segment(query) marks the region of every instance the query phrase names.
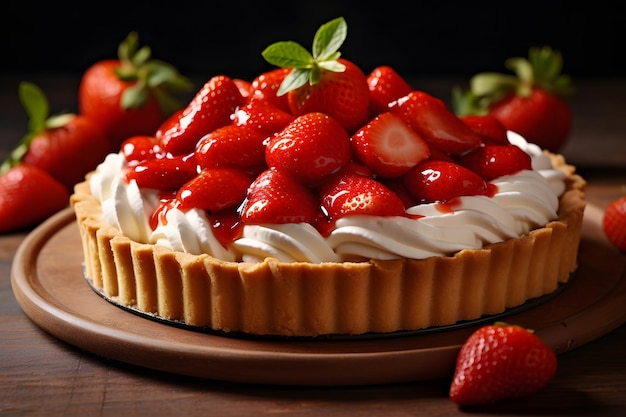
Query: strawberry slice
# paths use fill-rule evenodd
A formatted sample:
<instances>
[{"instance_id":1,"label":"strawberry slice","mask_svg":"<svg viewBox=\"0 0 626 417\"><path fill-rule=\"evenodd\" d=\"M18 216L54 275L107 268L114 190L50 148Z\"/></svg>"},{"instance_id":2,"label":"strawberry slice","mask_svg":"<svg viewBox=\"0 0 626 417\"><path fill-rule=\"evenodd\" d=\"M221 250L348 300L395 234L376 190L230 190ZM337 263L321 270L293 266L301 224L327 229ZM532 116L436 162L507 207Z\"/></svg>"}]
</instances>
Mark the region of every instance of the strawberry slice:
<instances>
[{"instance_id":1,"label":"strawberry slice","mask_svg":"<svg viewBox=\"0 0 626 417\"><path fill-rule=\"evenodd\" d=\"M506 175L511 175L523 170L528 170L532 169L532 162L530 156L518 147L509 143L508 145L488 145L476 148L458 157L457 160L460 164L480 175L486 181L490 181L496 178Z\"/></svg>"},{"instance_id":2,"label":"strawberry slice","mask_svg":"<svg viewBox=\"0 0 626 417\"><path fill-rule=\"evenodd\" d=\"M70 196L67 188L42 169L23 163L21 163L10 168L0 176L0 233L7 233L34 226L41 222L62 209L68 206Z\"/></svg>"},{"instance_id":3,"label":"strawberry slice","mask_svg":"<svg viewBox=\"0 0 626 417\"><path fill-rule=\"evenodd\" d=\"M196 94L186 108L176 113L163 123L156 133L156 137L159 141L160 146L166 151L174 155L182 155L193 151L199 139L213 130L231 123L231 116L237 108L245 103L245 99L241 94L237 85L231 78L223 75L211 77Z\"/></svg>"},{"instance_id":4,"label":"strawberry slice","mask_svg":"<svg viewBox=\"0 0 626 417\"><path fill-rule=\"evenodd\" d=\"M459 196L482 195L492 195L494 190L493 185L487 183L477 174L469 169L457 164L441 160L428 160L421 163L416 166L404 176L404 184L411 195L418 201L424 203L441 202L445 202Z\"/></svg>"},{"instance_id":5,"label":"strawberry slice","mask_svg":"<svg viewBox=\"0 0 626 417\"><path fill-rule=\"evenodd\" d=\"M418 163L428 158L430 154L429 146L416 131L412 129L398 116L392 113L386 112L377 116L353 135L351 141L353 150L358 159L376 175L385 178L392 178L402 176Z\"/></svg>"},{"instance_id":6,"label":"strawberry slice","mask_svg":"<svg viewBox=\"0 0 626 417\"><path fill-rule=\"evenodd\" d=\"M247 196L241 214L241 222L245 224L260 224L269 223L273 224L296 223L305 223L314 224L320 215L319 204L316 197L310 190L288 175L273 168L269 168L258 176L249 187Z\"/></svg>"},{"instance_id":7,"label":"strawberry slice","mask_svg":"<svg viewBox=\"0 0 626 417\"><path fill-rule=\"evenodd\" d=\"M412 92L390 104L389 109L403 118L408 125L414 129L432 146L446 153L455 154L460 154L481 145L481 138L445 106L444 102L422 91L412 91Z\"/></svg>"},{"instance_id":8,"label":"strawberry slice","mask_svg":"<svg viewBox=\"0 0 626 417\"><path fill-rule=\"evenodd\" d=\"M404 78L402 78L391 66L382 65L374 69L367 77L367 81L370 93L370 116L373 117L389 110L388 105L392 102L410 93L413 89Z\"/></svg>"},{"instance_id":9,"label":"strawberry slice","mask_svg":"<svg viewBox=\"0 0 626 417\"><path fill-rule=\"evenodd\" d=\"M379 216L397 216L404 215L405 211L403 201L390 189L382 183L371 177L358 174L349 168L343 175L336 175L320 189L320 198L322 205L330 220L336 220L347 215L355 214Z\"/></svg>"}]
</instances>

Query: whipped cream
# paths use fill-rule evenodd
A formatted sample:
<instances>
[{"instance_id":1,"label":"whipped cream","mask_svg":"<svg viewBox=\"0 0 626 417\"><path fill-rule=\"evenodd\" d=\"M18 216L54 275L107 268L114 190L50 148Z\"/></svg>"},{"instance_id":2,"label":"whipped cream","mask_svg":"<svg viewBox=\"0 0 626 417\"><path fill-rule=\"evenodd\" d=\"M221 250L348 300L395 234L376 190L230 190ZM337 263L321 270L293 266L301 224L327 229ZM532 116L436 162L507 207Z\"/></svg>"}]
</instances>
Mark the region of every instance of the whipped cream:
<instances>
[{"instance_id":1,"label":"whipped cream","mask_svg":"<svg viewBox=\"0 0 626 417\"><path fill-rule=\"evenodd\" d=\"M91 193L101 202L104 220L135 241L160 245L179 251L195 254L205 253L225 261L259 262L270 256L284 262L306 262L315 263L404 258L421 259L433 256L447 256L464 249L478 249L490 244L521 236L557 218L558 198L565 188L563 172L553 168L549 157L538 146L528 143L519 134L508 132L509 141L519 147L532 157L532 169L490 181L498 188L494 196L462 196L448 204L434 203L416 205L407 209L407 216L384 217L361 215L350 215L337 220L335 229L326 237L321 235L316 228L306 223L245 225L241 236L225 248L213 234L209 218L204 210L194 209L184 212L176 208L169 209L154 231L149 225L150 216L158 206L158 190L140 189L134 181L127 183L121 178L126 159L120 154L110 154L90 178Z\"/></svg>"}]
</instances>

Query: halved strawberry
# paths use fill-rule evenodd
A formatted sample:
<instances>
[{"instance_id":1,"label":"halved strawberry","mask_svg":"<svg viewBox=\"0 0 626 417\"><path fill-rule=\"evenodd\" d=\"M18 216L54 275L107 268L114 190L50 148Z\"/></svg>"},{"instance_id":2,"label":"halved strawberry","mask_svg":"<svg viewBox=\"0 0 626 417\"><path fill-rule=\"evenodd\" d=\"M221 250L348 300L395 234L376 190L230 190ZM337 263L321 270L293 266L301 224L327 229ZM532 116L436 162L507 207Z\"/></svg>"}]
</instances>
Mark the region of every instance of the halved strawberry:
<instances>
[{"instance_id":1,"label":"halved strawberry","mask_svg":"<svg viewBox=\"0 0 626 417\"><path fill-rule=\"evenodd\" d=\"M318 185L329 175L336 172L351 161L352 155L349 135L339 122L331 116L321 113L313 112L298 117L284 129L270 138L265 149L265 159L269 167L274 167L292 177L306 186L314 187Z\"/></svg>"},{"instance_id":2,"label":"halved strawberry","mask_svg":"<svg viewBox=\"0 0 626 417\"><path fill-rule=\"evenodd\" d=\"M197 208L214 212L237 206L243 202L252 179L247 173L240 169L232 167L217 167L205 170L185 184L178 191L176 197L179 202L178 207L182 210Z\"/></svg>"},{"instance_id":3,"label":"halved strawberry","mask_svg":"<svg viewBox=\"0 0 626 417\"><path fill-rule=\"evenodd\" d=\"M182 155L193 151L199 139L213 130L231 123L231 116L239 106L243 105L245 101L233 79L223 75L211 77L196 94L186 108L172 116L162 124L156 133L156 137L159 141L160 146L166 151L175 155Z\"/></svg>"},{"instance_id":4,"label":"halved strawberry","mask_svg":"<svg viewBox=\"0 0 626 417\"><path fill-rule=\"evenodd\" d=\"M290 176L273 168L269 168L258 176L248 189L248 193L241 212L241 222L245 224L260 224L269 223L273 224L294 223L306 223L315 224L320 215L319 204L314 194L307 188Z\"/></svg>"},{"instance_id":5,"label":"halved strawberry","mask_svg":"<svg viewBox=\"0 0 626 417\"><path fill-rule=\"evenodd\" d=\"M501 122L492 115L486 114L484 115L471 115L461 116L460 119L477 134L480 136L484 143L503 145L509 144L507 136L507 130Z\"/></svg>"},{"instance_id":6,"label":"halved strawberry","mask_svg":"<svg viewBox=\"0 0 626 417\"><path fill-rule=\"evenodd\" d=\"M410 93L413 89L404 78L402 78L391 66L383 65L375 68L367 77L367 80L370 93L370 116L373 117L389 110L388 105L392 102Z\"/></svg>"},{"instance_id":7,"label":"halved strawberry","mask_svg":"<svg viewBox=\"0 0 626 417\"><path fill-rule=\"evenodd\" d=\"M457 161L462 165L480 175L486 181L490 181L496 178L506 175L511 175L523 170L528 170L532 169L532 162L530 156L518 147L511 144L505 145L487 145L476 148L462 155L458 156Z\"/></svg>"},{"instance_id":8,"label":"halved strawberry","mask_svg":"<svg viewBox=\"0 0 626 417\"><path fill-rule=\"evenodd\" d=\"M409 126L416 130L430 145L446 153L455 154L460 154L481 145L481 138L447 108L443 101L422 91L414 91L390 104L389 109L393 112L401 116Z\"/></svg>"},{"instance_id":9,"label":"halved strawberry","mask_svg":"<svg viewBox=\"0 0 626 417\"><path fill-rule=\"evenodd\" d=\"M416 166L404 176L404 183L407 189L416 200L423 203L440 202L445 202L460 196L481 195L492 195L495 187L487 183L477 174L467 168L457 164L445 161L437 160L428 160L421 163Z\"/></svg>"},{"instance_id":10,"label":"halved strawberry","mask_svg":"<svg viewBox=\"0 0 626 417\"><path fill-rule=\"evenodd\" d=\"M378 176L385 178L399 177L407 172L418 163L428 158L430 154L429 146L416 131L412 129L396 114L385 112L377 116L354 134L351 139L352 148L357 158Z\"/></svg>"},{"instance_id":11,"label":"halved strawberry","mask_svg":"<svg viewBox=\"0 0 626 417\"><path fill-rule=\"evenodd\" d=\"M337 176L322 186L320 190L320 201L331 222L347 215L356 214L379 216L399 216L405 213L403 201L389 188L372 177L361 175L348 170L344 175Z\"/></svg>"},{"instance_id":12,"label":"halved strawberry","mask_svg":"<svg viewBox=\"0 0 626 417\"><path fill-rule=\"evenodd\" d=\"M267 137L267 135L261 131L250 127L246 125L239 126L234 124L231 124L218 128L202 137L198 143L195 153L198 164L202 169L206 169L221 166L233 166L241 168L249 172L260 172L266 168L265 159L265 146L264 142Z\"/></svg>"},{"instance_id":13,"label":"halved strawberry","mask_svg":"<svg viewBox=\"0 0 626 417\"><path fill-rule=\"evenodd\" d=\"M197 164L194 153L186 155L169 155L159 158L153 158L145 160L133 166L128 167L124 177L125 181L136 180L138 187L162 190L177 190L184 184L189 181L197 175Z\"/></svg>"}]
</instances>

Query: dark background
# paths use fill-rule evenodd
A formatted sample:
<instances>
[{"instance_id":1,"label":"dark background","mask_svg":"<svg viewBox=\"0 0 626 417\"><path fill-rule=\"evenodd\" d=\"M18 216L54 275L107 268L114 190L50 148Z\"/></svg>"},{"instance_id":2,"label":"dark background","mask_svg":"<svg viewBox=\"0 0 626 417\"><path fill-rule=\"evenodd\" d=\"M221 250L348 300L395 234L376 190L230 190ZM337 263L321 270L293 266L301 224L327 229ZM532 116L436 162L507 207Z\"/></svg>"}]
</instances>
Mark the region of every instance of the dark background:
<instances>
[{"instance_id":1,"label":"dark background","mask_svg":"<svg viewBox=\"0 0 626 417\"><path fill-rule=\"evenodd\" d=\"M366 73L379 64L391 65L406 78L458 76L467 77L477 72L489 70L504 72L504 59L513 56L527 56L530 46L548 45L562 52L565 62L564 71L574 77L625 76L626 2L612 1L573 2L569 1L378 1L368 7L365 2L331 1L252 2L240 1L100 1L71 6L56 2L40 3L19 1L4 2L0 7L1 18L0 37L2 44L0 75L39 73L81 73L96 60L115 57L117 46L132 29L138 32L141 44L152 46L153 57L173 63L183 74L206 77L221 73L234 77L251 78L260 72L273 68L261 57L261 50L277 40L295 40L309 49L316 29L324 22L343 15L348 23L348 37L341 50L344 56L360 65Z\"/></svg>"}]
</instances>

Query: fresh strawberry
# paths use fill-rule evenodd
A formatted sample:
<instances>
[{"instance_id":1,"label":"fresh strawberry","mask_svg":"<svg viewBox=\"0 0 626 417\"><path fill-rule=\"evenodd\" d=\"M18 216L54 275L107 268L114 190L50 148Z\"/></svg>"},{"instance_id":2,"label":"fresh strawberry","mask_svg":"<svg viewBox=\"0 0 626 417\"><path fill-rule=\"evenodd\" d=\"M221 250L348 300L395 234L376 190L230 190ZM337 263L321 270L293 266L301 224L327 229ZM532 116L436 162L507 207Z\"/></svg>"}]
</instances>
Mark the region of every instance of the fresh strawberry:
<instances>
[{"instance_id":1,"label":"fresh strawberry","mask_svg":"<svg viewBox=\"0 0 626 417\"><path fill-rule=\"evenodd\" d=\"M120 149L120 151L124 156L127 162L131 165L156 157L156 155L163 153L157 142L155 137L149 136L137 135L129 138L122 142Z\"/></svg>"},{"instance_id":2,"label":"fresh strawberry","mask_svg":"<svg viewBox=\"0 0 626 417\"><path fill-rule=\"evenodd\" d=\"M195 154L192 153L187 155L180 155L176 156L166 155L159 158L153 158L145 160L135 165L128 167L124 177L125 181L136 180L138 187L169 191L178 189L197 175L197 164Z\"/></svg>"},{"instance_id":3,"label":"fresh strawberry","mask_svg":"<svg viewBox=\"0 0 626 417\"><path fill-rule=\"evenodd\" d=\"M156 133L156 137L162 149L175 155L182 155L193 151L198 141L205 135L220 127L226 126L232 122L231 117L238 107L243 105L245 101L233 79L224 75L217 75L208 80L196 94L184 110L173 115L160 126Z\"/></svg>"},{"instance_id":4,"label":"fresh strawberry","mask_svg":"<svg viewBox=\"0 0 626 417\"><path fill-rule=\"evenodd\" d=\"M573 92L570 78L562 73L563 60L560 53L548 47L539 48L535 47L530 49L528 59L519 57L508 59L505 64L515 75L490 72L475 74L470 81L470 90L464 93L457 90L453 96L455 104L455 112L461 116L469 114L490 114L499 120L506 129L514 131L523 136L528 141L553 152L558 152L569 138L572 122L571 110L565 98Z\"/></svg>"},{"instance_id":5,"label":"fresh strawberry","mask_svg":"<svg viewBox=\"0 0 626 417\"><path fill-rule=\"evenodd\" d=\"M42 169L23 163L11 167L0 175L0 233L8 233L35 226L59 211L68 206L70 194L67 188Z\"/></svg>"},{"instance_id":6,"label":"fresh strawberry","mask_svg":"<svg viewBox=\"0 0 626 417\"><path fill-rule=\"evenodd\" d=\"M447 108L443 101L425 92L416 90L390 104L390 111L399 115L410 127L414 129L433 147L450 154L461 154L480 145L482 141L480 137Z\"/></svg>"},{"instance_id":7,"label":"fresh strawberry","mask_svg":"<svg viewBox=\"0 0 626 417\"><path fill-rule=\"evenodd\" d=\"M24 108L29 116L29 130L4 163L2 170L6 170L10 167L23 162L44 170L71 191L76 183L82 181L87 173L95 168L104 158L109 151L109 146L107 138L99 126L92 120L84 116L73 114L63 114L49 117L49 103L43 91L33 84L24 81L19 87L19 96Z\"/></svg>"},{"instance_id":8,"label":"fresh strawberry","mask_svg":"<svg viewBox=\"0 0 626 417\"><path fill-rule=\"evenodd\" d=\"M231 167L217 167L202 171L202 172L185 184L178 190L176 198L179 202L178 207L182 210L197 208L214 212L230 208L235 207L242 203L246 196L247 190L252 181L249 175L243 171L239 169Z\"/></svg>"},{"instance_id":9,"label":"fresh strawberry","mask_svg":"<svg viewBox=\"0 0 626 417\"><path fill-rule=\"evenodd\" d=\"M483 143L489 144L504 145L509 144L507 136L507 130L501 122L492 115L486 114L484 115L466 115L459 118L477 134L481 137Z\"/></svg>"},{"instance_id":10,"label":"fresh strawberry","mask_svg":"<svg viewBox=\"0 0 626 417\"><path fill-rule=\"evenodd\" d=\"M268 165L287 174L307 186L314 187L318 185L329 175L337 171L350 162L352 155L349 135L338 121L326 114L314 112L305 114L298 117L284 129L270 138L265 149L265 159Z\"/></svg>"},{"instance_id":11,"label":"fresh strawberry","mask_svg":"<svg viewBox=\"0 0 626 417\"><path fill-rule=\"evenodd\" d=\"M400 216L405 214L403 201L385 185L373 178L355 173L351 170L347 170L344 175L336 175L320 188L320 201L331 222L347 215L355 214L379 216Z\"/></svg>"},{"instance_id":12,"label":"fresh strawberry","mask_svg":"<svg viewBox=\"0 0 626 417\"><path fill-rule=\"evenodd\" d=\"M460 406L483 405L514 398L526 397L537 392L547 385L554 375L557 367L557 359L553 350L531 331L520 326L503 323L484 326L472 333L462 346L459 352L449 394L451 400Z\"/></svg>"},{"instance_id":13,"label":"fresh strawberry","mask_svg":"<svg viewBox=\"0 0 626 417\"><path fill-rule=\"evenodd\" d=\"M614 200L609 204L604 213L602 223L603 230L609 241L621 251L626 253L626 196L623 196Z\"/></svg>"},{"instance_id":14,"label":"fresh strawberry","mask_svg":"<svg viewBox=\"0 0 626 417\"><path fill-rule=\"evenodd\" d=\"M423 203L440 202L446 202L456 197L462 196L481 195L489 195L493 194L493 186L487 183L476 173L458 164L440 160L428 160L419 164L409 171L404 177L404 183L407 189L416 200Z\"/></svg>"},{"instance_id":15,"label":"fresh strawberry","mask_svg":"<svg viewBox=\"0 0 626 417\"><path fill-rule=\"evenodd\" d=\"M253 98L248 101L246 105L236 110L233 116L233 123L236 125L244 125L268 134L275 133L287 126L295 118L290 113L279 108L270 101L257 98Z\"/></svg>"},{"instance_id":16,"label":"fresh strawberry","mask_svg":"<svg viewBox=\"0 0 626 417\"><path fill-rule=\"evenodd\" d=\"M273 224L294 223L307 223L314 224L320 216L319 204L314 194L307 188L290 176L273 168L269 168L258 176L251 185L241 212L241 223L246 224L260 224L269 223Z\"/></svg>"},{"instance_id":17,"label":"fresh strawberry","mask_svg":"<svg viewBox=\"0 0 626 417\"><path fill-rule=\"evenodd\" d=\"M511 175L523 170L528 170L532 169L532 162L530 156L518 147L512 144L505 145L487 145L476 148L462 155L457 158L458 163L473 171L479 175L486 181L490 181L496 178L506 175Z\"/></svg>"},{"instance_id":18,"label":"fresh strawberry","mask_svg":"<svg viewBox=\"0 0 626 417\"><path fill-rule=\"evenodd\" d=\"M402 78L391 66L383 65L375 68L367 77L367 80L370 93L370 116L373 117L389 110L388 104L410 93L413 89L404 78Z\"/></svg>"},{"instance_id":19,"label":"fresh strawberry","mask_svg":"<svg viewBox=\"0 0 626 417\"><path fill-rule=\"evenodd\" d=\"M118 57L114 59L107 59L96 62L84 72L79 84L79 112L93 120L104 129L109 138L111 151L117 151L122 141L133 135L152 135L168 116L181 107L172 93L188 90L191 86L191 82L170 65L159 60L151 59L150 48L146 46L139 48L137 33L131 32L118 48Z\"/></svg>"},{"instance_id":20,"label":"fresh strawberry","mask_svg":"<svg viewBox=\"0 0 626 417\"><path fill-rule=\"evenodd\" d=\"M311 112L320 112L325 113L337 119L350 134L364 124L369 119L369 90L366 76L355 63L339 57L338 49L346 38L347 32L347 24L343 18L337 18L321 26L316 33L313 43L313 56L301 45L294 42L277 42L266 48L261 55L270 63L283 68L293 68L280 85L276 95L288 94L288 103L292 114L296 116Z\"/></svg>"},{"instance_id":21,"label":"fresh strawberry","mask_svg":"<svg viewBox=\"0 0 626 417\"><path fill-rule=\"evenodd\" d=\"M205 169L221 166L235 166L251 172L260 172L266 168L265 159L265 140L268 136L260 131L252 128L246 125L239 126L234 124L230 124L225 126L218 128L202 137L199 142L195 151L197 161L200 168Z\"/></svg>"},{"instance_id":22,"label":"fresh strawberry","mask_svg":"<svg viewBox=\"0 0 626 417\"><path fill-rule=\"evenodd\" d=\"M392 113L384 112L377 116L354 134L351 139L352 148L358 160L372 170L377 176L385 178L399 177L407 172L418 163L428 158L431 152L428 145L415 130L411 129L400 117Z\"/></svg>"},{"instance_id":23,"label":"fresh strawberry","mask_svg":"<svg viewBox=\"0 0 626 417\"><path fill-rule=\"evenodd\" d=\"M291 72L291 68L277 68L258 75L251 83L250 92L250 99L260 99L271 103L282 110L290 112L287 95L277 95L278 90L285 77Z\"/></svg>"}]
</instances>

